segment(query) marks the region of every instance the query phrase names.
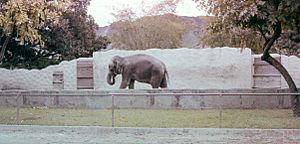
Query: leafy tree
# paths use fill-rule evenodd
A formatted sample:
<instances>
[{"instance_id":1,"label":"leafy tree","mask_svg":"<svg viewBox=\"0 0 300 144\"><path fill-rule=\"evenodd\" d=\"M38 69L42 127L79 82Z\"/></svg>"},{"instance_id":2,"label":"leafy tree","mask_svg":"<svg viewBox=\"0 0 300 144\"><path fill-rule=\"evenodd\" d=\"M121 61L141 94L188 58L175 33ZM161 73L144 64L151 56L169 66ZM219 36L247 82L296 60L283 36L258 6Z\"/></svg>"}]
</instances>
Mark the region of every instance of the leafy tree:
<instances>
[{"instance_id":1,"label":"leafy tree","mask_svg":"<svg viewBox=\"0 0 300 144\"><path fill-rule=\"evenodd\" d=\"M279 53L284 54L289 56L290 55L296 55L294 56L300 57L300 36L294 33L284 32L283 32L280 38L275 42L274 49Z\"/></svg>"},{"instance_id":2,"label":"leafy tree","mask_svg":"<svg viewBox=\"0 0 300 144\"><path fill-rule=\"evenodd\" d=\"M58 18L66 6L67 8L67 3L64 1L56 1L34 0L2 0L0 6L1 7L0 12L0 21L1 33L0 38L5 40L1 48L0 59L1 63L7 46L14 34L16 34L15 38L19 43L21 45L25 45L29 43L34 44L40 44L42 47L44 44L38 31L39 28L43 27L46 22L51 22L58 23Z\"/></svg>"},{"instance_id":3,"label":"leafy tree","mask_svg":"<svg viewBox=\"0 0 300 144\"><path fill-rule=\"evenodd\" d=\"M298 93L298 90L293 80L286 69L284 68L282 64L275 59L270 55L270 51L275 42L279 40L282 35L288 35L288 39L291 41L298 42L299 44L300 38L300 0L262 0L248 1L244 0L240 1L232 0L210 0L204 1L196 0L203 8L207 8L209 14L215 15L218 19L214 23L212 27L214 31L222 31L234 28L251 29L252 31L260 33L264 40L265 41L262 48L263 52L261 59L267 62L276 68L283 76L287 82L291 93ZM300 99L298 95L296 96L291 96L291 102L293 111L295 116L300 117Z\"/></svg>"},{"instance_id":4,"label":"leafy tree","mask_svg":"<svg viewBox=\"0 0 300 144\"><path fill-rule=\"evenodd\" d=\"M165 0L161 1L150 7L146 7L144 0L141 0L141 16L138 15L139 12L133 11L132 7L128 7L120 9L115 9L115 12L111 14L116 18L117 22L112 24L112 28L117 32L111 38L113 48L114 47L124 49L137 49L160 48L172 48L181 47L181 38L185 31L185 27L174 14L178 3L182 0Z\"/></svg>"},{"instance_id":5,"label":"leafy tree","mask_svg":"<svg viewBox=\"0 0 300 144\"><path fill-rule=\"evenodd\" d=\"M244 47L251 48L254 53L262 53L262 51L261 47L263 47L263 38L256 32L254 32L249 29L234 28L227 31L219 31L217 32L210 29L209 25L205 26L202 30L203 35L200 38L200 45L203 47L222 47L226 46L231 47L246 48Z\"/></svg>"},{"instance_id":6,"label":"leafy tree","mask_svg":"<svg viewBox=\"0 0 300 144\"><path fill-rule=\"evenodd\" d=\"M178 3L182 1L183 0L165 0L161 1L153 6L148 10L143 9L145 14L143 15L150 16L163 15L168 13L169 14L175 14Z\"/></svg>"},{"instance_id":7,"label":"leafy tree","mask_svg":"<svg viewBox=\"0 0 300 144\"><path fill-rule=\"evenodd\" d=\"M83 56L91 56L92 52L106 47L109 42L107 38L99 37L96 36L95 31L98 27L94 20L91 16L87 15L87 7L89 4L90 0L71 0L72 4L69 4L68 7L64 7L64 10L58 11L58 15L55 16L55 21L51 21L47 19L44 21L42 21L40 27L34 27L36 32L38 35L38 42L31 42L24 38L24 44L20 43L20 39L18 38L20 34L15 29L11 35L11 39L7 41L7 46L2 63L1 67L11 68L15 67L22 68L27 68L31 69L36 68L40 69L52 64L56 64L63 60L69 60ZM44 9L53 9L52 5L48 6ZM25 7L23 11L30 11L29 7ZM1 5L7 5L6 1L2 1ZM38 11L36 15L42 15L42 12ZM3 35L2 39L6 39L7 36ZM6 10L0 10L3 14ZM50 3L55 1L48 1L47 4ZM0 31L4 29L0 26ZM5 44L2 40L0 44Z\"/></svg>"},{"instance_id":8,"label":"leafy tree","mask_svg":"<svg viewBox=\"0 0 300 144\"><path fill-rule=\"evenodd\" d=\"M137 49L160 48L175 48L181 46L181 38L185 30L184 26L178 22L176 22L177 16L169 14L171 15L158 16L144 17L139 19L135 21L120 21L112 24L113 29L118 31L111 39L113 43L113 47L124 49Z\"/></svg>"},{"instance_id":9,"label":"leafy tree","mask_svg":"<svg viewBox=\"0 0 300 144\"><path fill-rule=\"evenodd\" d=\"M99 27L95 22L92 16L87 14L87 8L91 0L72 0L72 4L62 15L59 26L55 25L50 27L51 31L46 31L48 30L43 31L43 39L45 42L46 48L51 51L53 56L58 55L60 60L70 60L75 58L92 56L92 53L95 51L106 48L107 44L109 44L109 40L104 37L100 37L96 36L96 31Z\"/></svg>"},{"instance_id":10,"label":"leafy tree","mask_svg":"<svg viewBox=\"0 0 300 144\"><path fill-rule=\"evenodd\" d=\"M182 1L183 0L164 0L160 1L155 4L151 6L147 6L145 0L141 0L141 7L140 11L134 11L132 7L126 6L128 7L117 8L115 6L114 11L114 12L110 13L115 17L116 21L132 21L137 19L141 17L150 16L155 16L167 14L175 14L178 3Z\"/></svg>"},{"instance_id":11,"label":"leafy tree","mask_svg":"<svg viewBox=\"0 0 300 144\"><path fill-rule=\"evenodd\" d=\"M127 7L120 9L114 8L114 12L111 13L111 14L116 20L117 21L132 21L138 18L137 14L135 14L137 13L133 11L131 7Z\"/></svg>"}]
</instances>

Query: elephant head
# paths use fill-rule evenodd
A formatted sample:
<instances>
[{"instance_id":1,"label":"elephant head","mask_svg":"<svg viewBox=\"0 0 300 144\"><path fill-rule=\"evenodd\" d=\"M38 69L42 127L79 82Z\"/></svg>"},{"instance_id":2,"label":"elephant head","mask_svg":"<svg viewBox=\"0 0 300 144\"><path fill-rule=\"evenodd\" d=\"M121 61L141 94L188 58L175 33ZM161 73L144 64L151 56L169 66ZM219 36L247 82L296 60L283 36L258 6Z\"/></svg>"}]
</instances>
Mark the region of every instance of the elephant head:
<instances>
[{"instance_id":1,"label":"elephant head","mask_svg":"<svg viewBox=\"0 0 300 144\"><path fill-rule=\"evenodd\" d=\"M111 62L108 66L109 71L107 75L107 83L111 85L114 85L115 83L115 78L117 75L122 73L124 65L124 61L123 63L124 59L122 57L118 56L114 56Z\"/></svg>"}]
</instances>

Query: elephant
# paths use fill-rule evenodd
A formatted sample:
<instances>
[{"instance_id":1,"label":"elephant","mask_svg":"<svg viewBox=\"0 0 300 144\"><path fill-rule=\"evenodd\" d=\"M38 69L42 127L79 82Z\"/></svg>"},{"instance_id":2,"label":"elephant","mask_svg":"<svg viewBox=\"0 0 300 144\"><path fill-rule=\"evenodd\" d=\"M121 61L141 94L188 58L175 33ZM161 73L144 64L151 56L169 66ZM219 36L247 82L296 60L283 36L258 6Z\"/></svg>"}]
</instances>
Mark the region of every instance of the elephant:
<instances>
[{"instance_id":1,"label":"elephant","mask_svg":"<svg viewBox=\"0 0 300 144\"><path fill-rule=\"evenodd\" d=\"M122 81L119 88L122 89L126 89L127 87L130 89L134 89L134 82L136 81L149 84L154 88L167 88L168 86L167 81L169 77L168 78L168 73L165 64L161 61L151 56L143 54L137 54L133 55L124 57L116 56L113 57L110 64L108 66L109 71L107 75L107 82L110 86L115 84L115 77L120 74L122 75Z\"/></svg>"}]
</instances>

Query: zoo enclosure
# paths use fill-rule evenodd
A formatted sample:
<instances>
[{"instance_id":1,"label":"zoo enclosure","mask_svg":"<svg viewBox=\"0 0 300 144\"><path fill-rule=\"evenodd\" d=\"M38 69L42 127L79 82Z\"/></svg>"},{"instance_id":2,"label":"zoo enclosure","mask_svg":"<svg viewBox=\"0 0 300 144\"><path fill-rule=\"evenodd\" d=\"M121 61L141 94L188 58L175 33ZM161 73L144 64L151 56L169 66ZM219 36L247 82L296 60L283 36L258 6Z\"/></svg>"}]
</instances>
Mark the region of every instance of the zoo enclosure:
<instances>
[{"instance_id":1,"label":"zoo enclosure","mask_svg":"<svg viewBox=\"0 0 300 144\"><path fill-rule=\"evenodd\" d=\"M171 89L245 89L276 88L287 88L286 82L276 69L260 59L260 55L252 55L251 50L246 48L241 54L240 49L232 48L219 48L191 49L183 48L181 49L164 49L166 50L151 49L143 51L135 51L113 50L102 52L95 52L92 58L82 58L70 61L66 61L62 62L58 65L53 65L41 70L34 70L16 69L14 70L0 69L0 90L80 90L84 89L95 90L117 90L121 81L120 76L116 77L116 84L112 86L108 84L106 76L108 71L107 66L113 56L117 55L122 56L126 56L140 53L154 56L164 62L168 70L171 85L168 87ZM274 55L274 57L282 63L291 75L297 86L300 86L300 75L298 74L300 70L300 59L296 57L290 57L282 55ZM151 86L136 82L135 89L151 89Z\"/></svg>"},{"instance_id":2,"label":"zoo enclosure","mask_svg":"<svg viewBox=\"0 0 300 144\"><path fill-rule=\"evenodd\" d=\"M292 95L300 95L300 93L287 93L283 91L278 93L271 93L259 92L255 93L251 92L236 93L226 92L212 92L208 93L194 92L170 93L172 92L156 91L152 91L145 92L123 91L117 92L88 92L83 95L74 93L60 93L57 91L39 92L17 91L1 93L1 97L2 101L1 106L11 106L15 107L15 112L11 112L10 118L14 120L16 124L20 124L20 110L24 107L36 107L41 109L50 107L51 108L59 107L66 108L96 108L95 106L87 104L92 102L97 103L101 99L106 101L101 103L102 107L97 107L111 110L111 127L115 126L115 109L132 108L159 109L218 109L219 121L219 127L222 127L223 109L230 108L260 108L267 103L272 103L274 104L268 105L276 108L289 108L289 97ZM262 102L254 107L249 107L251 104L251 98L255 103ZM186 105L186 102L191 102L191 99L194 103L190 105ZM243 107L241 103L245 102L248 101L248 107L245 103ZM74 100L78 102L75 104L70 101ZM240 106L232 105L239 102ZM273 103L276 101L279 103Z\"/></svg>"}]
</instances>

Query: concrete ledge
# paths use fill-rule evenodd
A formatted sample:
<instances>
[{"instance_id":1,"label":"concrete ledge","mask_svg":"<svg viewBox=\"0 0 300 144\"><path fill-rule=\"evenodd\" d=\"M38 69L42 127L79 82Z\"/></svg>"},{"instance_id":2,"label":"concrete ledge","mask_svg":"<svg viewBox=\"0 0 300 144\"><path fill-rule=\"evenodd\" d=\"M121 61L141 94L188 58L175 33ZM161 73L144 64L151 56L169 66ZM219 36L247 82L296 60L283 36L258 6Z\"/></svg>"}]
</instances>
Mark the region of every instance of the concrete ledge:
<instances>
[{"instance_id":1,"label":"concrete ledge","mask_svg":"<svg viewBox=\"0 0 300 144\"><path fill-rule=\"evenodd\" d=\"M0 106L40 107L50 107L73 108L111 108L112 104L112 94L119 94L114 97L114 106L117 108L164 108L166 109L171 108L194 109L219 108L220 106L224 108L290 108L290 96L284 96L277 93L287 93L288 89L228 89L224 90L210 89L206 90L184 89L180 90L180 89L173 90L169 89L152 89L150 90L126 90L104 91L0 91ZM240 95L228 95L220 97L218 93L222 94L235 93L241 93ZM274 93L277 95L268 95L267 93ZM257 93L261 94L266 93L263 95L253 95ZM195 96L195 94L199 94L200 92L201 96ZM215 93L215 95L211 95L211 93ZM142 94L148 94L146 95L140 95ZM166 94L170 94L167 97Z\"/></svg>"}]
</instances>

